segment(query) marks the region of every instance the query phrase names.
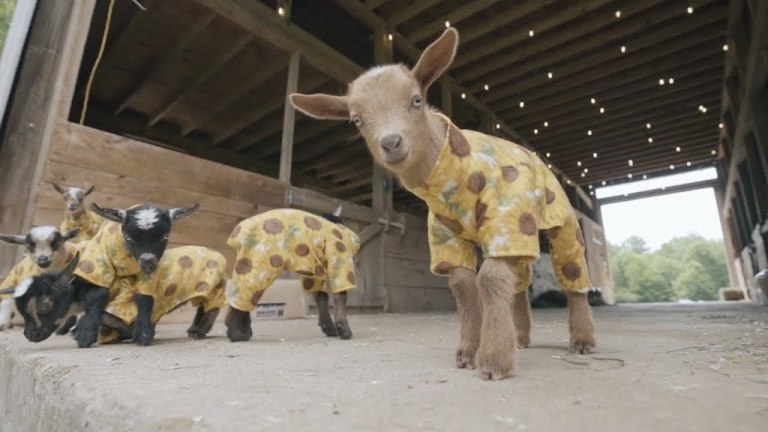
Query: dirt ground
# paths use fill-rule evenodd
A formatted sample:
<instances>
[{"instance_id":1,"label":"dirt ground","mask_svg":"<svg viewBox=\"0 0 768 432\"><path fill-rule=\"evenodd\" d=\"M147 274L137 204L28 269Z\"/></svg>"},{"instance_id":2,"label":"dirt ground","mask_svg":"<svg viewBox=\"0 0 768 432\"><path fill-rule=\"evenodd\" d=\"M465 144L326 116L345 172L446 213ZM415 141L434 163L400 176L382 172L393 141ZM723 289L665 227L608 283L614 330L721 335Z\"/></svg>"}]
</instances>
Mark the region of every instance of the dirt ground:
<instances>
[{"instance_id":1,"label":"dirt ground","mask_svg":"<svg viewBox=\"0 0 768 432\"><path fill-rule=\"evenodd\" d=\"M249 343L231 344L224 336L223 324L215 326L212 338L199 341L185 340L183 324L159 325L156 344L146 349L127 344L79 350L68 337L55 337L37 345L26 342L19 328L0 333L0 425L3 431L48 430L139 431L229 431L234 430L297 431L499 431L768 431L768 307L741 304L619 306L596 308L600 348L591 356L570 355L566 350L565 310L536 310L532 347L519 351L517 376L501 382L482 382L475 371L457 370L452 361L459 328L455 314L378 314L350 316L355 337L348 342L324 337L312 319L257 321L254 326L255 338Z\"/></svg>"}]
</instances>

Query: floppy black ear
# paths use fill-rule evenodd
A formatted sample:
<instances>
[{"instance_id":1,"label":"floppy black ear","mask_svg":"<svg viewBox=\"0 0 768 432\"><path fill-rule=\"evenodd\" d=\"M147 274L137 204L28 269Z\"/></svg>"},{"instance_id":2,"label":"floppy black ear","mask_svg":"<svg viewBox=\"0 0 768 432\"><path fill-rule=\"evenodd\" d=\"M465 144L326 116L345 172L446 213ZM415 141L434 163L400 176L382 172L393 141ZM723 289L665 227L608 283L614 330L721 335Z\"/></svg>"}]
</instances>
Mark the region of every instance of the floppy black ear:
<instances>
[{"instance_id":1,"label":"floppy black ear","mask_svg":"<svg viewBox=\"0 0 768 432\"><path fill-rule=\"evenodd\" d=\"M70 230L69 230L62 235L62 237L63 241L67 241L78 236L80 232L80 228L74 228Z\"/></svg>"},{"instance_id":2,"label":"floppy black ear","mask_svg":"<svg viewBox=\"0 0 768 432\"><path fill-rule=\"evenodd\" d=\"M92 185L91 187L87 189L84 193L84 196L87 196L91 194L95 189L95 185Z\"/></svg>"},{"instance_id":3,"label":"floppy black ear","mask_svg":"<svg viewBox=\"0 0 768 432\"><path fill-rule=\"evenodd\" d=\"M200 205L197 203L191 207L185 208L174 208L169 210L169 215L172 221L178 220L190 215L199 209Z\"/></svg>"},{"instance_id":4,"label":"floppy black ear","mask_svg":"<svg viewBox=\"0 0 768 432\"><path fill-rule=\"evenodd\" d=\"M93 202L90 207L93 212L106 219L114 221L122 224L125 220L126 216L126 211L121 209L102 208Z\"/></svg>"},{"instance_id":5,"label":"floppy black ear","mask_svg":"<svg viewBox=\"0 0 768 432\"><path fill-rule=\"evenodd\" d=\"M0 241L2 241L13 244L18 244L25 245L26 243L26 236L16 235L14 235L0 234Z\"/></svg>"}]
</instances>

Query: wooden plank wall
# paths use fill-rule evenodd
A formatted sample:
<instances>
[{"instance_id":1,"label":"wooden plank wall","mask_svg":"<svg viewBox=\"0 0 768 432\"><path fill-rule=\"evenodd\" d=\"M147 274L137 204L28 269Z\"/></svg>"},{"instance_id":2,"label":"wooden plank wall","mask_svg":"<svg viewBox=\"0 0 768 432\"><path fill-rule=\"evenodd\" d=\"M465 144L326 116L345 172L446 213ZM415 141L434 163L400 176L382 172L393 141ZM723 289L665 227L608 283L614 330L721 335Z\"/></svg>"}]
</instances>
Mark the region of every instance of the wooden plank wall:
<instances>
[{"instance_id":1,"label":"wooden plank wall","mask_svg":"<svg viewBox=\"0 0 768 432\"><path fill-rule=\"evenodd\" d=\"M406 312L455 310L455 302L448 286L448 278L431 275L429 268L430 256L428 242L427 220L405 214L406 226L405 234L401 237L397 228L391 228L389 233L383 234L383 283L386 296L384 308L389 312Z\"/></svg>"},{"instance_id":2,"label":"wooden plank wall","mask_svg":"<svg viewBox=\"0 0 768 432\"><path fill-rule=\"evenodd\" d=\"M147 201L167 207L188 206L199 202L202 208L195 214L179 222L172 231L171 245L194 244L210 247L223 252L232 266L233 254L226 241L233 227L241 220L267 208L281 207L289 184L281 181L87 127L62 121L55 126L49 156L36 200L34 224L59 224L63 217L65 204L53 188L52 183L85 187L94 184L97 190L88 198L102 206L125 207Z\"/></svg>"},{"instance_id":3,"label":"wooden plank wall","mask_svg":"<svg viewBox=\"0 0 768 432\"><path fill-rule=\"evenodd\" d=\"M607 243L603 229L600 225L585 216L581 216L580 220L585 243L587 264L590 275L592 286L601 289L605 301L609 304L615 304L615 298L607 253Z\"/></svg>"}]
</instances>

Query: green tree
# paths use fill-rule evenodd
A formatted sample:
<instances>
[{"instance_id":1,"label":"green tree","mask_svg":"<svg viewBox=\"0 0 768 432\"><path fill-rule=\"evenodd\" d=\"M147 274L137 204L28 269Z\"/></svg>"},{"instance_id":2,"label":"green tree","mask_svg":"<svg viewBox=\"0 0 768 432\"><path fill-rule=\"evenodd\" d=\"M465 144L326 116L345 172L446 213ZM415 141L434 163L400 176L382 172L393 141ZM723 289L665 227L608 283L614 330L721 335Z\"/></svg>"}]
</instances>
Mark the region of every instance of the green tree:
<instances>
[{"instance_id":1,"label":"green tree","mask_svg":"<svg viewBox=\"0 0 768 432\"><path fill-rule=\"evenodd\" d=\"M2 53L4 46L6 37L10 24L11 19L15 8L16 0L0 0L0 53Z\"/></svg>"},{"instance_id":2,"label":"green tree","mask_svg":"<svg viewBox=\"0 0 768 432\"><path fill-rule=\"evenodd\" d=\"M682 297L693 300L716 300L718 297L714 281L704 265L695 261L690 261L686 263L685 269L675 281L674 286L675 292Z\"/></svg>"},{"instance_id":3,"label":"green tree","mask_svg":"<svg viewBox=\"0 0 768 432\"><path fill-rule=\"evenodd\" d=\"M638 236L631 236L623 242L621 247L624 249L628 249L636 253L644 253L649 250L647 246L646 241L642 238Z\"/></svg>"}]
</instances>

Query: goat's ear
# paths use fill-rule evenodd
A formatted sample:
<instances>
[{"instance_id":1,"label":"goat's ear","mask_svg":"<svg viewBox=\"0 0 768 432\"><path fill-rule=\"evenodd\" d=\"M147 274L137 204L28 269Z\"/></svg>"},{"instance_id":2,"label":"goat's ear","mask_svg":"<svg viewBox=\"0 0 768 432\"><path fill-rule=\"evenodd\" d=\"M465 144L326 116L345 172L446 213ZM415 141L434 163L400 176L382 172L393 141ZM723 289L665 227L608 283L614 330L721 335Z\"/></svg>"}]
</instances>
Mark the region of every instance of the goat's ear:
<instances>
[{"instance_id":1,"label":"goat's ear","mask_svg":"<svg viewBox=\"0 0 768 432\"><path fill-rule=\"evenodd\" d=\"M67 265L58 275L54 284L59 290L68 291L70 290L70 284L73 278L73 274L79 262L80 256L80 252L77 252L74 257Z\"/></svg>"},{"instance_id":2,"label":"goat's ear","mask_svg":"<svg viewBox=\"0 0 768 432\"><path fill-rule=\"evenodd\" d=\"M83 196L87 196L91 194L94 190L95 189L95 185L93 185L85 191Z\"/></svg>"},{"instance_id":3,"label":"goat's ear","mask_svg":"<svg viewBox=\"0 0 768 432\"><path fill-rule=\"evenodd\" d=\"M23 245L26 244L26 236L16 235L12 235L0 234L0 241L3 241L7 243L15 244L19 244Z\"/></svg>"},{"instance_id":4,"label":"goat's ear","mask_svg":"<svg viewBox=\"0 0 768 432\"><path fill-rule=\"evenodd\" d=\"M67 193L67 190L59 185L55 183L52 183L53 187L57 190L56 191L63 195Z\"/></svg>"},{"instance_id":5,"label":"goat's ear","mask_svg":"<svg viewBox=\"0 0 768 432\"><path fill-rule=\"evenodd\" d=\"M169 215L172 221L175 221L183 218L193 213L199 209L200 205L196 203L192 207L184 208L174 208L169 210Z\"/></svg>"},{"instance_id":6,"label":"goat's ear","mask_svg":"<svg viewBox=\"0 0 768 432\"><path fill-rule=\"evenodd\" d=\"M421 86L424 95L431 84L445 72L451 64L455 56L457 50L459 34L454 28L447 28L440 37L425 49L416 65L412 70L414 76Z\"/></svg>"},{"instance_id":7,"label":"goat's ear","mask_svg":"<svg viewBox=\"0 0 768 432\"><path fill-rule=\"evenodd\" d=\"M125 220L126 216L126 211L121 209L102 208L93 202L90 207L93 212L106 219L114 221L122 224Z\"/></svg>"},{"instance_id":8,"label":"goat's ear","mask_svg":"<svg viewBox=\"0 0 768 432\"><path fill-rule=\"evenodd\" d=\"M349 110L347 96L335 96L321 93L308 95L297 93L290 94L290 100L293 106L301 112L313 118L325 120L349 120Z\"/></svg>"},{"instance_id":9,"label":"goat's ear","mask_svg":"<svg viewBox=\"0 0 768 432\"><path fill-rule=\"evenodd\" d=\"M62 237L63 241L67 241L72 239L73 238L77 237L80 232L80 228L74 228L70 230L69 230L62 235Z\"/></svg>"}]
</instances>

